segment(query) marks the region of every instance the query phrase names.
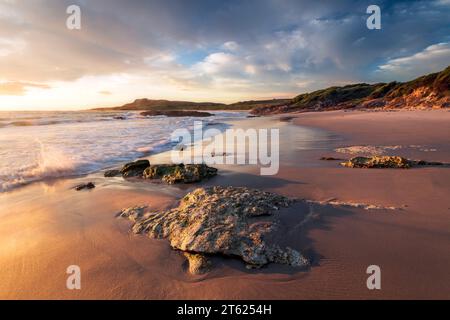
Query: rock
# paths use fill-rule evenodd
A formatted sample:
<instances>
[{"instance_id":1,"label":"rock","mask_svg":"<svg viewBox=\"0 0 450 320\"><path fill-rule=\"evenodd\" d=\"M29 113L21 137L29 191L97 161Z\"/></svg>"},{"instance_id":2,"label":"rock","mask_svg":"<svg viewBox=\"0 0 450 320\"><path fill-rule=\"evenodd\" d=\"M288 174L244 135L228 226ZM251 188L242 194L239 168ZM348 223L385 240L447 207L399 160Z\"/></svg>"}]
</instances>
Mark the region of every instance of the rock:
<instances>
[{"instance_id":1,"label":"rock","mask_svg":"<svg viewBox=\"0 0 450 320\"><path fill-rule=\"evenodd\" d=\"M415 160L411 160L397 156L375 156L371 157L355 157L346 162L341 163L342 166L354 168L410 168L416 166L447 166L449 165L444 163L438 162L430 162L421 160L417 161Z\"/></svg>"},{"instance_id":2,"label":"rock","mask_svg":"<svg viewBox=\"0 0 450 320\"><path fill-rule=\"evenodd\" d=\"M147 179L160 179L165 182L169 184L184 183L193 183L198 182L206 178L212 177L216 175L218 170L215 168L210 167L205 164L190 164L186 165L182 164L177 165L164 164L160 165L152 165L144 170L143 177Z\"/></svg>"},{"instance_id":3,"label":"rock","mask_svg":"<svg viewBox=\"0 0 450 320\"><path fill-rule=\"evenodd\" d=\"M75 186L75 190L78 191L84 190L85 189L91 189L95 188L95 184L91 182L83 184L82 184Z\"/></svg>"},{"instance_id":4,"label":"rock","mask_svg":"<svg viewBox=\"0 0 450 320\"><path fill-rule=\"evenodd\" d=\"M308 260L302 256L299 252L288 247L284 250L277 246L274 246L268 250L268 254L271 259L269 260L279 264L283 264L292 266L296 267L300 267L308 265Z\"/></svg>"},{"instance_id":5,"label":"rock","mask_svg":"<svg viewBox=\"0 0 450 320\"><path fill-rule=\"evenodd\" d=\"M414 163L414 162L404 158L396 156L374 156L372 157L355 157L346 162L341 163L342 166L354 168L410 168Z\"/></svg>"},{"instance_id":6,"label":"rock","mask_svg":"<svg viewBox=\"0 0 450 320\"><path fill-rule=\"evenodd\" d=\"M213 151L211 154L211 158L212 156L213 158L217 156L220 156L225 157L229 155L230 154L228 154L225 152L221 153L223 154L216 155L215 151L214 153Z\"/></svg>"},{"instance_id":7,"label":"rock","mask_svg":"<svg viewBox=\"0 0 450 320\"><path fill-rule=\"evenodd\" d=\"M144 170L150 166L150 162L147 160L137 160L137 161L129 163L123 166L123 167L120 172L122 173L123 177L129 177L142 176Z\"/></svg>"},{"instance_id":8,"label":"rock","mask_svg":"<svg viewBox=\"0 0 450 320\"><path fill-rule=\"evenodd\" d=\"M104 176L105 177L115 177L121 174L121 170L113 169L114 170L109 170L105 171Z\"/></svg>"},{"instance_id":9,"label":"rock","mask_svg":"<svg viewBox=\"0 0 450 320\"><path fill-rule=\"evenodd\" d=\"M141 217L142 218L145 212L145 210L149 207L146 205L142 205L144 206L137 206L123 209L117 216L122 218L126 218L134 222L138 221Z\"/></svg>"},{"instance_id":10,"label":"rock","mask_svg":"<svg viewBox=\"0 0 450 320\"><path fill-rule=\"evenodd\" d=\"M141 112L142 117L143 116L157 116L178 117L210 117L214 115L208 112L191 111L175 110L169 111L161 110L151 110L153 111L149 111Z\"/></svg>"},{"instance_id":11,"label":"rock","mask_svg":"<svg viewBox=\"0 0 450 320\"><path fill-rule=\"evenodd\" d=\"M188 269L191 274L196 275L201 275L207 273L211 270L211 265L212 267L211 261L205 256L201 254L195 254L187 252L184 252L184 256L187 258L189 266Z\"/></svg>"},{"instance_id":12,"label":"rock","mask_svg":"<svg viewBox=\"0 0 450 320\"><path fill-rule=\"evenodd\" d=\"M132 214L122 211L119 215L124 216L139 217L133 227L133 232L148 234L151 238L165 239L169 241L172 248L193 254L209 255L216 254L241 258L246 264L255 267L261 267L271 262L285 264L298 267L307 266L308 262L298 251L288 248L284 250L275 244L268 243L266 239L276 229L278 224L273 213L281 208L290 206L294 200L275 194L247 188L229 187L210 187L208 188L200 188L186 195L180 202L178 207L166 211ZM192 269L197 271L197 266L205 266L204 262L192 262Z\"/></svg>"}]
</instances>

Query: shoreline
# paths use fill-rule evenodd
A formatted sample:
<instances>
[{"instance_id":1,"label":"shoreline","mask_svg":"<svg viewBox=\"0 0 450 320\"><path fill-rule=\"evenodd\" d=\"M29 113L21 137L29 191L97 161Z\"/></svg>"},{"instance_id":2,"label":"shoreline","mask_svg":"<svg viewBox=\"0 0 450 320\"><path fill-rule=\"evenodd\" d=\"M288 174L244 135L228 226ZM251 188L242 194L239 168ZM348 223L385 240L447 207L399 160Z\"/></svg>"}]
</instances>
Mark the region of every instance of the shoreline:
<instances>
[{"instance_id":1,"label":"shoreline","mask_svg":"<svg viewBox=\"0 0 450 320\"><path fill-rule=\"evenodd\" d=\"M46 298L55 299L122 299L305 299L316 298L345 299L386 299L449 298L450 285L443 281L450 266L450 258L446 252L450 244L448 215L449 201L445 198L450 188L450 170L443 168L423 168L404 171L387 169L373 170L340 168L337 162L318 161L319 156L336 156L335 148L349 145L431 144L437 148L436 153L407 148L398 152L405 155L450 162L450 147L447 142L449 113L445 111L405 111L389 113L371 113L331 111L327 112L279 115L293 117L290 122L279 122L279 116L238 120L241 126L281 126L280 151L280 172L274 177L260 177L255 166L232 167L218 166L220 175L201 184L181 186L167 186L153 183L123 181L119 178L106 179L98 173L81 177L57 179L48 183L39 182L0 195L0 246L5 249L0 256L0 264L4 270L4 279L0 285L0 297L8 299ZM319 201L335 198L341 201L400 207L400 212L369 212L355 208L342 210L329 207L319 208L320 218L288 237L313 260L313 267L306 271L296 271L289 268L272 265L258 271L247 271L238 260L216 258L218 267L204 277L186 275L184 260L179 253L170 249L167 242L129 234L129 222L114 219L114 214L124 207L149 203L152 209L163 210L172 206L186 193L198 187L212 185L244 185L290 196ZM78 263L83 270L82 291L74 292L65 289L65 267ZM378 292L369 291L365 286L365 267L379 263L383 271L382 290ZM321 139L312 143L288 139L306 128ZM77 193L70 186L93 179L99 184L95 190ZM159 156L150 157L150 162L156 161ZM418 132L419 136L413 137L410 132ZM305 149L296 149L302 142Z\"/></svg>"},{"instance_id":2,"label":"shoreline","mask_svg":"<svg viewBox=\"0 0 450 320\"><path fill-rule=\"evenodd\" d=\"M142 146L131 152L135 154L135 157L130 157L126 160L111 160L105 159L104 164L99 164L98 161L93 163L83 164L80 166L59 171L57 168L54 173L52 168L50 168L49 172L42 172L34 173L29 176L20 176L24 174L22 172L17 176L11 175L12 180L0 181L0 195L35 183L44 182L52 183L53 180L71 178L76 179L98 174L110 169L120 167L128 162L137 160L138 159L145 159L158 156L165 153L173 148L173 142L170 141L170 135L168 135L166 139L159 141L164 143L154 144L150 140L147 144L153 145L150 147ZM213 122L204 122L205 126L217 129L222 132L228 128L230 120L225 117L218 119ZM60 122L53 125L65 125L74 123L76 122ZM96 168L82 168L94 165L95 164ZM35 127L44 126L38 124L33 126ZM126 123L127 120L120 120L121 122ZM187 117L181 117L181 119L185 119ZM198 119L202 122L202 117Z\"/></svg>"}]
</instances>

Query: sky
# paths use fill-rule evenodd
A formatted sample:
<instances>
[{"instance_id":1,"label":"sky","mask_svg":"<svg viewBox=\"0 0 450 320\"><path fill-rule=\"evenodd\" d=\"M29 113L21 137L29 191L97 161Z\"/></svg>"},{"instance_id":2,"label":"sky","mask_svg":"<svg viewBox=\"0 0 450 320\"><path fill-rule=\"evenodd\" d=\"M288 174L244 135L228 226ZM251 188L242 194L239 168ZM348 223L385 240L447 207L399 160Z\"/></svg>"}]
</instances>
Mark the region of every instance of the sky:
<instances>
[{"instance_id":1,"label":"sky","mask_svg":"<svg viewBox=\"0 0 450 320\"><path fill-rule=\"evenodd\" d=\"M450 0L404 1L370 1L234 0L37 0L0 0L0 110L71 110L122 105L139 98L221 102L227 103L255 99L290 98L299 94L331 86L359 82L367 83L409 80L421 75L442 70L450 64ZM366 25L367 6L377 4L381 10L381 30L369 30ZM81 30L71 30L66 27L67 9L71 5L78 5L81 10Z\"/></svg>"}]
</instances>

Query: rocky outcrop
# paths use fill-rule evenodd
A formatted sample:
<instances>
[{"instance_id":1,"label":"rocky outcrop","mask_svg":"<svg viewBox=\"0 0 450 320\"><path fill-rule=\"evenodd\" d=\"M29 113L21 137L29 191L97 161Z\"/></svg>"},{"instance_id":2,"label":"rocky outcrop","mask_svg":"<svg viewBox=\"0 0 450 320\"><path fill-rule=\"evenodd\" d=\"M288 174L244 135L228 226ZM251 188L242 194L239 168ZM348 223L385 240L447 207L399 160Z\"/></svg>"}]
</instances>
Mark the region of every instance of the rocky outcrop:
<instances>
[{"instance_id":1,"label":"rocky outcrop","mask_svg":"<svg viewBox=\"0 0 450 320\"><path fill-rule=\"evenodd\" d=\"M160 180L169 184L185 183L186 184L199 182L203 180L217 175L218 170L216 168L210 167L205 164L179 164L175 165L171 164L164 164L150 165L149 160L137 160L137 161L129 163L123 166L121 170L107 170L104 174L105 177L114 177L121 174L124 178L134 177L138 177L151 180Z\"/></svg>"},{"instance_id":2,"label":"rocky outcrop","mask_svg":"<svg viewBox=\"0 0 450 320\"><path fill-rule=\"evenodd\" d=\"M199 182L204 179L212 177L216 175L218 170L215 168L210 167L205 164L189 164L185 165L183 164L175 165L164 164L160 165L152 165L145 169L142 176L146 179L159 179L169 184L184 183L192 183Z\"/></svg>"},{"instance_id":3,"label":"rocky outcrop","mask_svg":"<svg viewBox=\"0 0 450 320\"><path fill-rule=\"evenodd\" d=\"M346 162L340 164L345 167L356 168L399 168L406 169L410 168L414 166L443 166L446 164L439 162L431 162L420 160L419 161L411 160L402 157L396 156L375 156L371 157L355 157Z\"/></svg>"},{"instance_id":4,"label":"rocky outcrop","mask_svg":"<svg viewBox=\"0 0 450 320\"><path fill-rule=\"evenodd\" d=\"M346 162L341 163L342 166L354 168L409 168L413 165L410 161L404 158L396 156L375 156L373 157L355 157Z\"/></svg>"},{"instance_id":5,"label":"rocky outcrop","mask_svg":"<svg viewBox=\"0 0 450 320\"><path fill-rule=\"evenodd\" d=\"M241 258L251 268L258 268L273 262L298 267L308 266L308 261L297 251L290 248L283 249L268 240L277 227L278 223L274 214L278 209L287 207L292 204L292 200L276 194L253 189L233 187L212 187L208 188L200 188L188 194L182 199L177 207L170 210L159 212L152 212L144 207L139 207L124 209L118 215L136 222L132 227L133 233L144 233L153 238L168 240L172 248L188 253L191 271L197 273L208 268L209 263L205 255L221 255Z\"/></svg>"},{"instance_id":6,"label":"rocky outcrop","mask_svg":"<svg viewBox=\"0 0 450 320\"><path fill-rule=\"evenodd\" d=\"M147 160L137 160L137 161L129 163L123 166L120 172L123 176L124 178L142 176L144 170L150 166L150 162Z\"/></svg>"},{"instance_id":7,"label":"rocky outcrop","mask_svg":"<svg viewBox=\"0 0 450 320\"><path fill-rule=\"evenodd\" d=\"M162 110L151 110L153 111L149 111L141 112L142 117L143 116L157 116L178 117L210 117L214 115L208 112L193 111L187 110L166 110L168 111Z\"/></svg>"}]
</instances>

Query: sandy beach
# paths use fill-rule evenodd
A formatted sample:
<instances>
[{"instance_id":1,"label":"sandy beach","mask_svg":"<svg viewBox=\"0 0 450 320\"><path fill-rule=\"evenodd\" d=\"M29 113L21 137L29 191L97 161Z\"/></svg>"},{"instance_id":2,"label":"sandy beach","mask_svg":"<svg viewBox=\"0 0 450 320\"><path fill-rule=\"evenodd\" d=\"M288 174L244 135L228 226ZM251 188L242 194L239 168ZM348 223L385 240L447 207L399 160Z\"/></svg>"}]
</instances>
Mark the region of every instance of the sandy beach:
<instances>
[{"instance_id":1,"label":"sandy beach","mask_svg":"<svg viewBox=\"0 0 450 320\"><path fill-rule=\"evenodd\" d=\"M101 172L81 177L49 180L35 183L0 194L0 298L5 299L449 299L450 241L450 170L447 166L406 169L353 169L341 167L338 161L319 161L322 156L349 159L351 154L339 153L334 149L355 146L398 146L387 153L421 160L450 162L450 112L438 111L362 112L331 111L293 114L291 121L280 121L279 116L256 118L230 122L236 128L280 128L280 172L275 176L260 176L257 166L217 166L220 175L202 184L170 186L139 181L126 181L121 178L104 178ZM185 260L181 254L171 249L167 241L130 234L130 222L114 217L123 208L147 203L153 210L161 210L175 206L178 200L197 187L210 185L245 186L275 192L286 196L317 201L334 200L349 203L359 203L397 209L373 210L325 205L307 206L300 204L283 211L280 216L285 232L282 241L299 250L313 262L306 271L272 264L260 270L247 270L242 262L236 259L216 257L213 271L201 277L187 274ZM66 287L66 268L70 265L79 265L82 271L82 290L69 291ZM382 272L382 289L371 291L366 288L366 268L371 265L379 265ZM77 193L71 187L92 180L97 188ZM306 226L297 223L313 209L314 217ZM151 163L163 162L164 154L149 157Z\"/></svg>"}]
</instances>

